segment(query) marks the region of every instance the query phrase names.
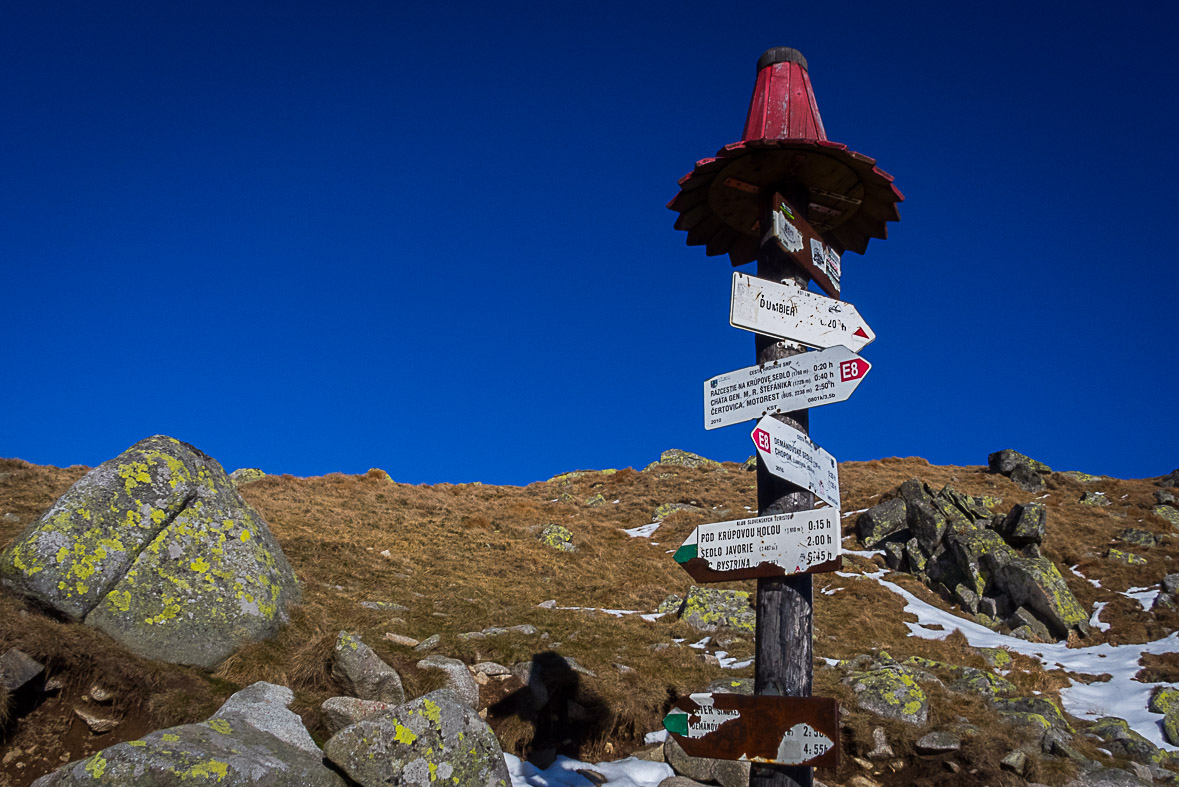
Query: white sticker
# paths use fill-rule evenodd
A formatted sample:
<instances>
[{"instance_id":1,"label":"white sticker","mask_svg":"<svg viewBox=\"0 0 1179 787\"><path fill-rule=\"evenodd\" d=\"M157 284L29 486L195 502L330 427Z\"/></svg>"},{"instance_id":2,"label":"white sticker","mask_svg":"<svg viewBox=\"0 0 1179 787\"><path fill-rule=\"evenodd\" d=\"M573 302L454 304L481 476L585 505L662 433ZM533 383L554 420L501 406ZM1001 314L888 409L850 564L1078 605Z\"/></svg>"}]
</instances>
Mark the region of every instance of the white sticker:
<instances>
[{"instance_id":1,"label":"white sticker","mask_svg":"<svg viewBox=\"0 0 1179 787\"><path fill-rule=\"evenodd\" d=\"M803 249L803 237L801 233L786 217L781 211L774 211L773 216L773 228L774 234L786 251L795 252Z\"/></svg>"}]
</instances>

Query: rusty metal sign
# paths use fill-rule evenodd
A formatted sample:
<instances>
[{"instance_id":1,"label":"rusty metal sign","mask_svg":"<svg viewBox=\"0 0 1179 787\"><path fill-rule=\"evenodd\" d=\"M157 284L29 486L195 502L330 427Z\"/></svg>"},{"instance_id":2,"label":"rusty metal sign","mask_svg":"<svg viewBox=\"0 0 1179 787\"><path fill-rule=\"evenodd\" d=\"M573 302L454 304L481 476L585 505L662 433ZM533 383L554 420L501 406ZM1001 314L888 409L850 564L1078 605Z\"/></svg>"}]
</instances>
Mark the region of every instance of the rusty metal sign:
<instances>
[{"instance_id":1,"label":"rusty metal sign","mask_svg":"<svg viewBox=\"0 0 1179 787\"><path fill-rule=\"evenodd\" d=\"M698 582L705 583L834 571L842 567L839 510L834 507L709 524L696 527L672 557Z\"/></svg>"},{"instance_id":2,"label":"rusty metal sign","mask_svg":"<svg viewBox=\"0 0 1179 787\"><path fill-rule=\"evenodd\" d=\"M841 265L840 254L825 244L819 234L785 198L776 193L774 197L774 209L772 215L772 224L766 231L763 242L774 239L779 247L795 262L802 267L823 290L834 298L838 298L840 291Z\"/></svg>"},{"instance_id":3,"label":"rusty metal sign","mask_svg":"<svg viewBox=\"0 0 1179 787\"><path fill-rule=\"evenodd\" d=\"M838 703L832 698L805 697L753 696L718 693L700 693L678 700L663 721L664 726L690 756L773 764L836 768L838 764Z\"/></svg>"}]
</instances>

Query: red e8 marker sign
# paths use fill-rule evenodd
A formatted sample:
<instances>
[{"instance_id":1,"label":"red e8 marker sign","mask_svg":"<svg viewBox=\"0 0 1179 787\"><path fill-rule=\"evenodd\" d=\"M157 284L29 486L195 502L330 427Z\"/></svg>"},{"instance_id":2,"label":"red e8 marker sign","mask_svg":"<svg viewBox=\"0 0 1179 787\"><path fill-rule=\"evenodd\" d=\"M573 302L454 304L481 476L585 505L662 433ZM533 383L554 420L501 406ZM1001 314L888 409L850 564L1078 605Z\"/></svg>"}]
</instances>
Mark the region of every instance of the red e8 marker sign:
<instances>
[{"instance_id":1,"label":"red e8 marker sign","mask_svg":"<svg viewBox=\"0 0 1179 787\"><path fill-rule=\"evenodd\" d=\"M858 379L870 368L867 362L860 358L856 358L840 363L840 381L845 382L852 380Z\"/></svg>"}]
</instances>

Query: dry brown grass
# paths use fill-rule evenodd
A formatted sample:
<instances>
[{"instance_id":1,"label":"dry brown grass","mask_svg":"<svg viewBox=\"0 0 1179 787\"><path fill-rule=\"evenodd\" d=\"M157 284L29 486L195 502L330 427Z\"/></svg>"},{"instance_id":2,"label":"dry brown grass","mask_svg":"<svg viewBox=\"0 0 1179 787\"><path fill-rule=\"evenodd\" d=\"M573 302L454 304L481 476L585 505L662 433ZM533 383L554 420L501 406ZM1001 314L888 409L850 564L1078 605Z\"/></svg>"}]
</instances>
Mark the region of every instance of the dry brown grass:
<instances>
[{"instance_id":1,"label":"dry brown grass","mask_svg":"<svg viewBox=\"0 0 1179 787\"><path fill-rule=\"evenodd\" d=\"M410 697L442 685L442 672L415 667L424 654L383 639L384 632L443 639L435 651L466 661L528 662L552 650L593 670L566 689L574 702L591 710L596 723L580 727L570 754L588 759L624 756L659 724L671 701L720 677L752 676L752 670L722 670L685 645L704 636L682 622L538 608L551 598L561 606L651 611L670 593L683 594L692 582L668 554L699 524L748 516L756 501L755 475L732 463L718 470L674 468L596 472L514 488L471 484L405 485L391 482L380 473L302 478L274 475L244 486L243 495L267 520L302 582L303 599L278 637L240 650L212 675L138 660L92 629L55 620L0 595L0 648L19 646L66 680L64 695L76 696L99 678L119 695L119 712L159 727L206 718L229 693L258 679L288 685L296 692L293 706L320 742L327 735L318 705L340 691L329 670L337 632L354 631L401 674ZM1101 557L1124 526L1164 533L1167 528L1151 514L1153 486L1143 481L1076 482L1056 474L1049 479L1049 528L1044 550L1051 559L1101 581L1100 589L1064 569L1065 580L1084 606L1106 600L1108 619L1118 619L1109 641L1145 641L1179 626L1176 613L1149 614L1115 591L1159 581L1176 557L1174 539L1145 552L1149 565L1132 570ZM996 764L1019 731L1008 730L984 702L933 688L929 729L953 727L962 716L987 733L969 739L957 760L965 768L952 777L939 761L915 756L912 743L923 733L858 712L840 673L816 661L815 694L836 697L849 709L841 747L846 755L866 753L873 726L884 726L907 767L871 776L883 784L1013 784ZM983 660L959 633L936 641L909 637L901 598L870 579L815 575L815 657L844 658L886 650L897 659L915 655L963 666L983 667ZM980 467L936 467L913 457L840 465L845 512L882 501L907 478L1003 498L1000 510L1038 498ZM0 548L37 517L87 469L38 467L16 460L0 460L0 513L17 513L18 522L0 520ZM506 749L522 754L554 743L538 720L508 712L489 718ZM1018 655L1009 678L1023 692L1039 691L1053 699L1070 677ZM657 505L683 502L701 509L671 514L651 539L631 539L620 530L649 522ZM570 528L577 551L560 553L537 542L538 533L549 522ZM753 635L728 632L713 637L737 659L753 656ZM543 632L460 640L463 632L529 623ZM910 576L888 577L925 601L946 610L951 607ZM483 704L495 705L521 687L514 679L483 686ZM1166 681L1179 677L1179 664L1162 657L1144 664L1144 673ZM1101 510L1076 503L1085 489L1105 490L1114 504ZM1049 762L1036 765L1036 778L1051 785L1064 782L1067 770ZM846 756L837 774L818 774L825 781L845 781L860 771ZM845 571L876 571L882 563L848 555ZM721 585L753 591L754 582ZM843 532L851 535L855 517L848 517ZM115 743L123 727L100 745ZM687 642L659 649L677 637ZM127 735L142 734L129 722Z\"/></svg>"}]
</instances>

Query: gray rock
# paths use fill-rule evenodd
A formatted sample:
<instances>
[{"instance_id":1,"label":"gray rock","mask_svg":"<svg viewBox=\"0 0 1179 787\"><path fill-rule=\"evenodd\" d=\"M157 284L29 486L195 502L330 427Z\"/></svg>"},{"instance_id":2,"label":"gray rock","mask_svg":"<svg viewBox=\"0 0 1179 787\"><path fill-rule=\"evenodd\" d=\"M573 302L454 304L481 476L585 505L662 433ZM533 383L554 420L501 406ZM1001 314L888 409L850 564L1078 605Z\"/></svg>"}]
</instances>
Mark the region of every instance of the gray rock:
<instances>
[{"instance_id":1,"label":"gray rock","mask_svg":"<svg viewBox=\"0 0 1179 787\"><path fill-rule=\"evenodd\" d=\"M1162 587L1165 592L1172 595L1179 593L1179 573L1172 573L1165 576L1162 581Z\"/></svg>"},{"instance_id":2,"label":"gray rock","mask_svg":"<svg viewBox=\"0 0 1179 787\"><path fill-rule=\"evenodd\" d=\"M708 459L696 454L678 449L670 449L661 453L658 464L664 466L675 466L691 468L704 467L702 468L724 470L723 466L717 461Z\"/></svg>"},{"instance_id":3,"label":"gray rock","mask_svg":"<svg viewBox=\"0 0 1179 787\"><path fill-rule=\"evenodd\" d=\"M1118 539L1126 543L1131 544L1137 547L1146 548L1154 547L1158 543L1158 539L1153 533L1143 530L1131 528L1127 528L1120 531L1118 535Z\"/></svg>"},{"instance_id":4,"label":"gray rock","mask_svg":"<svg viewBox=\"0 0 1179 787\"><path fill-rule=\"evenodd\" d=\"M716 760L707 758L693 757L685 753L674 737L669 736L664 745L664 755L665 761L678 775L702 782L708 782L713 780L713 768Z\"/></svg>"},{"instance_id":5,"label":"gray rock","mask_svg":"<svg viewBox=\"0 0 1179 787\"><path fill-rule=\"evenodd\" d=\"M1167 475L1162 477L1157 483L1158 486L1163 487L1179 487L1179 469L1176 469Z\"/></svg>"},{"instance_id":6,"label":"gray rock","mask_svg":"<svg viewBox=\"0 0 1179 787\"><path fill-rule=\"evenodd\" d=\"M1034 470L1028 466L1020 464L1016 466L1009 476L1011 480L1024 490L1030 492L1037 492L1042 491L1045 487L1042 477Z\"/></svg>"},{"instance_id":7,"label":"gray rock","mask_svg":"<svg viewBox=\"0 0 1179 787\"><path fill-rule=\"evenodd\" d=\"M914 537L905 542L904 546L905 556L910 570L914 573L920 573L925 571L928 563L928 557L924 550L920 545L918 539Z\"/></svg>"},{"instance_id":8,"label":"gray rock","mask_svg":"<svg viewBox=\"0 0 1179 787\"><path fill-rule=\"evenodd\" d=\"M1022 546L1030 544L1042 544L1046 531L1047 508L1040 503L1015 504L1001 526L1000 532L1008 542L1014 546Z\"/></svg>"},{"instance_id":9,"label":"gray rock","mask_svg":"<svg viewBox=\"0 0 1179 787\"><path fill-rule=\"evenodd\" d=\"M747 695L754 695L754 680L751 678L722 678L709 683L704 690L705 693L723 693Z\"/></svg>"},{"instance_id":10,"label":"gray rock","mask_svg":"<svg viewBox=\"0 0 1179 787\"><path fill-rule=\"evenodd\" d=\"M490 677L503 676L511 675L511 670L507 667L497 663L496 662L480 662L472 666L476 673L481 673Z\"/></svg>"},{"instance_id":11,"label":"gray rock","mask_svg":"<svg viewBox=\"0 0 1179 787\"><path fill-rule=\"evenodd\" d=\"M287 708L294 697L292 690L286 687L259 681L233 694L209 720L226 720L234 725L244 724L257 730L268 733L289 745L315 755L319 756L320 750L304 726L300 717Z\"/></svg>"},{"instance_id":12,"label":"gray rock","mask_svg":"<svg viewBox=\"0 0 1179 787\"><path fill-rule=\"evenodd\" d=\"M988 455L988 467L990 472L1008 475L1021 465L1027 466L1035 472L1052 472L1050 467L1025 455L1010 449L1005 449Z\"/></svg>"},{"instance_id":13,"label":"gray rock","mask_svg":"<svg viewBox=\"0 0 1179 787\"><path fill-rule=\"evenodd\" d=\"M907 526L905 501L900 498L895 498L870 508L858 517L856 524L857 533L866 548L874 548L893 535L902 533Z\"/></svg>"},{"instance_id":14,"label":"gray rock","mask_svg":"<svg viewBox=\"0 0 1179 787\"><path fill-rule=\"evenodd\" d=\"M703 783L683 776L675 775L662 780L657 787L707 787Z\"/></svg>"},{"instance_id":15,"label":"gray rock","mask_svg":"<svg viewBox=\"0 0 1179 787\"><path fill-rule=\"evenodd\" d=\"M1104 492L1096 491L1085 491L1079 500L1080 504L1095 506L1108 506L1112 503L1106 496Z\"/></svg>"},{"instance_id":16,"label":"gray rock","mask_svg":"<svg viewBox=\"0 0 1179 787\"><path fill-rule=\"evenodd\" d=\"M320 705L326 720L326 726L332 734L365 719L373 717L394 709L398 705L372 700L364 700L353 697L331 697Z\"/></svg>"},{"instance_id":17,"label":"gray rock","mask_svg":"<svg viewBox=\"0 0 1179 787\"><path fill-rule=\"evenodd\" d=\"M885 667L851 674L847 679L856 695L858 706L879 716L921 726L927 722L929 709L928 697L910 672L897 664Z\"/></svg>"},{"instance_id":18,"label":"gray rock","mask_svg":"<svg viewBox=\"0 0 1179 787\"><path fill-rule=\"evenodd\" d=\"M418 652L423 652L431 650L441 642L441 635L437 634L434 634L421 641L418 645L414 647L414 650Z\"/></svg>"},{"instance_id":19,"label":"gray rock","mask_svg":"<svg viewBox=\"0 0 1179 787\"><path fill-rule=\"evenodd\" d=\"M959 750L961 746L961 739L957 736L945 731L935 731L922 736L916 743L916 748L919 754L939 754Z\"/></svg>"},{"instance_id":20,"label":"gray rock","mask_svg":"<svg viewBox=\"0 0 1179 787\"><path fill-rule=\"evenodd\" d=\"M1001 768L1015 773L1020 776L1025 772L1027 764L1027 754L1020 750L1014 750L1005 755L1000 762Z\"/></svg>"},{"instance_id":21,"label":"gray rock","mask_svg":"<svg viewBox=\"0 0 1179 787\"><path fill-rule=\"evenodd\" d=\"M966 611L968 611L972 614L976 614L979 610L980 598L978 594L963 584L959 584L954 588L955 597Z\"/></svg>"},{"instance_id":22,"label":"gray rock","mask_svg":"<svg viewBox=\"0 0 1179 787\"><path fill-rule=\"evenodd\" d=\"M951 530L945 534L944 543L953 556L959 572L966 578L965 584L979 596L983 595L990 584L992 576L1003 566L1018 558L1018 554L1010 547L997 532L983 528L964 530Z\"/></svg>"},{"instance_id":23,"label":"gray rock","mask_svg":"<svg viewBox=\"0 0 1179 787\"><path fill-rule=\"evenodd\" d=\"M1154 496L1157 502L1161 505L1168 505L1173 507L1177 507L1176 498L1174 494L1168 491L1159 489L1154 492Z\"/></svg>"},{"instance_id":24,"label":"gray rock","mask_svg":"<svg viewBox=\"0 0 1179 787\"><path fill-rule=\"evenodd\" d=\"M1146 765L1154 764L1164 756L1160 749L1143 736L1131 729L1125 720L1115 717L1104 717L1093 722L1088 731L1098 736L1105 742L1105 746L1116 756L1123 756Z\"/></svg>"},{"instance_id":25,"label":"gray rock","mask_svg":"<svg viewBox=\"0 0 1179 787\"><path fill-rule=\"evenodd\" d=\"M309 787L344 787L345 781L328 768L297 715L287 709L283 703L289 701L290 689L262 683L252 685L234 695L209 721L155 731L138 740L117 744L85 759L67 765L35 781L37 787L68 787L99 784L168 787L182 783L216 783L222 787L305 785Z\"/></svg>"},{"instance_id":26,"label":"gray rock","mask_svg":"<svg viewBox=\"0 0 1179 787\"><path fill-rule=\"evenodd\" d=\"M434 782L485 787L510 787L511 781L500 746L490 728L472 709L434 693L402 705L375 717L363 720L336 733L325 744L323 754L363 787L394 784L428 786Z\"/></svg>"},{"instance_id":27,"label":"gray rock","mask_svg":"<svg viewBox=\"0 0 1179 787\"><path fill-rule=\"evenodd\" d=\"M479 687L467 666L462 661L440 655L432 655L417 662L418 669L435 669L442 670L447 676L447 688L453 691L459 702L475 710L479 709Z\"/></svg>"},{"instance_id":28,"label":"gray rock","mask_svg":"<svg viewBox=\"0 0 1179 787\"><path fill-rule=\"evenodd\" d=\"M405 693L399 674L364 643L358 634L340 631L333 655L332 676L347 693L360 699L375 700L396 705L405 702Z\"/></svg>"},{"instance_id":29,"label":"gray rock","mask_svg":"<svg viewBox=\"0 0 1179 787\"><path fill-rule=\"evenodd\" d=\"M873 748L865 755L871 760L891 759L895 757L895 753L888 741L885 730L878 726L873 728L872 734Z\"/></svg>"},{"instance_id":30,"label":"gray rock","mask_svg":"<svg viewBox=\"0 0 1179 787\"><path fill-rule=\"evenodd\" d=\"M749 762L726 760L715 760L713 768L713 780L721 787L748 787L750 780L751 766Z\"/></svg>"},{"instance_id":31,"label":"gray rock","mask_svg":"<svg viewBox=\"0 0 1179 787\"><path fill-rule=\"evenodd\" d=\"M268 476L265 472L257 468L240 468L229 474L230 479L239 486L259 480Z\"/></svg>"},{"instance_id":32,"label":"gray rock","mask_svg":"<svg viewBox=\"0 0 1179 787\"><path fill-rule=\"evenodd\" d=\"M1152 513L1168 522L1174 529L1179 529L1179 510L1169 505L1158 505L1152 508Z\"/></svg>"},{"instance_id":33,"label":"gray rock","mask_svg":"<svg viewBox=\"0 0 1179 787\"><path fill-rule=\"evenodd\" d=\"M1052 635L1060 639L1066 638L1070 630L1075 630L1086 636L1089 632L1089 616L1076 600L1055 565L1047 558L1019 557L1000 567L995 577L999 590L1009 595L1014 605L1028 607L1046 624Z\"/></svg>"},{"instance_id":34,"label":"gray rock","mask_svg":"<svg viewBox=\"0 0 1179 787\"><path fill-rule=\"evenodd\" d=\"M17 648L9 648L0 658L0 688L8 694L14 694L43 674L44 666Z\"/></svg>"},{"instance_id":35,"label":"gray rock","mask_svg":"<svg viewBox=\"0 0 1179 787\"><path fill-rule=\"evenodd\" d=\"M886 565L891 569L895 571L903 571L907 567L907 563L904 544L894 541L889 541L884 543L885 561Z\"/></svg>"},{"instance_id":36,"label":"gray rock","mask_svg":"<svg viewBox=\"0 0 1179 787\"><path fill-rule=\"evenodd\" d=\"M1019 607L1010 616L1007 623L1014 631L1022 627L1028 628L1034 637L1028 641L1039 642L1050 642L1054 640L1046 625L1042 622L1029 610L1025 607Z\"/></svg>"},{"instance_id":37,"label":"gray rock","mask_svg":"<svg viewBox=\"0 0 1179 787\"><path fill-rule=\"evenodd\" d=\"M1081 774L1076 778L1068 782L1064 787L1142 787L1143 782L1130 772L1114 768L1099 767Z\"/></svg>"},{"instance_id":38,"label":"gray rock","mask_svg":"<svg viewBox=\"0 0 1179 787\"><path fill-rule=\"evenodd\" d=\"M725 628L740 630L753 633L755 629L756 616L751 604L750 592L744 591L724 590L691 586L683 603L679 618L700 631L713 632Z\"/></svg>"},{"instance_id":39,"label":"gray rock","mask_svg":"<svg viewBox=\"0 0 1179 787\"><path fill-rule=\"evenodd\" d=\"M1002 713L1026 713L1041 716L1050 727L1071 732L1071 728L1057 705L1050 700L1040 697L1018 697L1007 699L994 699L991 704Z\"/></svg>"},{"instance_id":40,"label":"gray rock","mask_svg":"<svg viewBox=\"0 0 1179 787\"><path fill-rule=\"evenodd\" d=\"M218 463L191 446L161 435L146 439L87 473L0 554L0 585L70 619L98 628L141 657L210 669L244 645L272 636L287 620L287 607L299 599L299 588L289 564L262 518L246 503Z\"/></svg>"},{"instance_id":41,"label":"gray rock","mask_svg":"<svg viewBox=\"0 0 1179 787\"><path fill-rule=\"evenodd\" d=\"M908 518L908 525L914 537L925 552L930 555L936 550L944 535L947 525L947 519L934 505L929 496L922 498L917 498L907 502Z\"/></svg>"},{"instance_id":42,"label":"gray rock","mask_svg":"<svg viewBox=\"0 0 1179 787\"><path fill-rule=\"evenodd\" d=\"M541 543L554 549L561 551L575 551L576 547L572 542L572 534L569 529L557 524L548 524L542 529L539 539Z\"/></svg>"}]
</instances>

